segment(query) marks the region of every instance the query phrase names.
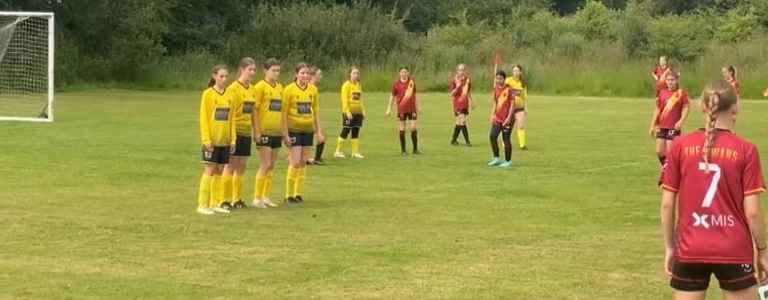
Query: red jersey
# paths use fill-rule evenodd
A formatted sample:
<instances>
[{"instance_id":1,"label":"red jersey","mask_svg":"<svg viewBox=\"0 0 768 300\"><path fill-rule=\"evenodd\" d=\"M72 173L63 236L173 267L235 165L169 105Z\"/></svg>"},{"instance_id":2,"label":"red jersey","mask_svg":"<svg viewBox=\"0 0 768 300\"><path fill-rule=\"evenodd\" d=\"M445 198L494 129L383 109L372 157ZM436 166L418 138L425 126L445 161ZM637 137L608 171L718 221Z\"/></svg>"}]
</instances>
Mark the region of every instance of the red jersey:
<instances>
[{"instance_id":1,"label":"red jersey","mask_svg":"<svg viewBox=\"0 0 768 300\"><path fill-rule=\"evenodd\" d=\"M656 124L659 128L670 129L674 129L675 124L681 119L683 108L689 105L688 93L682 89L678 89L674 91L670 91L669 89L665 89L658 92L656 107L659 112L658 116L656 120Z\"/></svg>"},{"instance_id":2,"label":"red jersey","mask_svg":"<svg viewBox=\"0 0 768 300\"><path fill-rule=\"evenodd\" d=\"M496 86L494 92L494 101L495 105L493 123L505 125L504 123L510 114L510 110L512 109L517 92L516 90L512 89L507 85L502 86Z\"/></svg>"},{"instance_id":3,"label":"red jersey","mask_svg":"<svg viewBox=\"0 0 768 300\"><path fill-rule=\"evenodd\" d=\"M392 94L395 98L398 108L398 114L412 113L416 113L416 93L414 80L412 78L404 82L398 79L394 84L392 88Z\"/></svg>"},{"instance_id":4,"label":"red jersey","mask_svg":"<svg viewBox=\"0 0 768 300\"><path fill-rule=\"evenodd\" d=\"M664 68L661 68L663 67L657 65L653 70L652 73L658 78L655 83L655 84L656 91L657 97L661 91L667 89L668 89L665 78L663 78L664 73L669 69L668 67Z\"/></svg>"},{"instance_id":5,"label":"red jersey","mask_svg":"<svg viewBox=\"0 0 768 300\"><path fill-rule=\"evenodd\" d=\"M467 77L462 80L458 87L458 89L455 80L450 82L449 89L452 93L451 94L453 101L453 105L454 111L459 111L468 109L469 103L469 97L471 90L471 80Z\"/></svg>"},{"instance_id":6,"label":"red jersey","mask_svg":"<svg viewBox=\"0 0 768 300\"><path fill-rule=\"evenodd\" d=\"M753 264L753 240L747 224L743 203L746 196L765 192L765 186L758 151L754 145L726 130L716 130L715 145L711 148L709 164L703 164L702 149L706 137L704 131L701 130L677 139L668 153L662 176L662 188L678 193L678 212L676 237L675 257L682 262L696 263Z\"/></svg>"},{"instance_id":7,"label":"red jersey","mask_svg":"<svg viewBox=\"0 0 768 300\"><path fill-rule=\"evenodd\" d=\"M740 95L740 85L738 81L734 79L733 80L729 80L728 83L730 83L734 90L738 98Z\"/></svg>"}]
</instances>

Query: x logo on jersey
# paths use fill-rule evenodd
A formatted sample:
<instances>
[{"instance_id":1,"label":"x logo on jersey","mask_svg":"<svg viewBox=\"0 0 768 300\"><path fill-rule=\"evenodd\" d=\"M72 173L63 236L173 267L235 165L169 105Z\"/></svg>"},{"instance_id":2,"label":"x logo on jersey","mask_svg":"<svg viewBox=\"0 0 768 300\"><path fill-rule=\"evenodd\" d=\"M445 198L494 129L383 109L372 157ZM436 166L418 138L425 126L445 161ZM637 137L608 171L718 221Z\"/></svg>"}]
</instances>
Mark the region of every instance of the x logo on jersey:
<instances>
[{"instance_id":1,"label":"x logo on jersey","mask_svg":"<svg viewBox=\"0 0 768 300\"><path fill-rule=\"evenodd\" d=\"M698 214L694 212L692 215L693 215L694 221L694 227L701 226L708 229L710 227L707 221L707 219L709 216L705 214L703 215L698 215Z\"/></svg>"}]
</instances>

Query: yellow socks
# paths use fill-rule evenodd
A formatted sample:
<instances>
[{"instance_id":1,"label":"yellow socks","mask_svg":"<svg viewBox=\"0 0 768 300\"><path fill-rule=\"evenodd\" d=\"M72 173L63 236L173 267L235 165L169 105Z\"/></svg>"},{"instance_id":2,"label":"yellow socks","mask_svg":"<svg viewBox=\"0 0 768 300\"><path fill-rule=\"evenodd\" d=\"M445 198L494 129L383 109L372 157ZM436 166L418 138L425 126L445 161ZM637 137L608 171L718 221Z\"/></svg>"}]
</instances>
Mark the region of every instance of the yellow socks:
<instances>
[{"instance_id":1,"label":"yellow socks","mask_svg":"<svg viewBox=\"0 0 768 300\"><path fill-rule=\"evenodd\" d=\"M353 155L354 154L360 154L359 149L359 139L351 139L350 141Z\"/></svg>"},{"instance_id":2,"label":"yellow socks","mask_svg":"<svg viewBox=\"0 0 768 300\"><path fill-rule=\"evenodd\" d=\"M293 191L293 197L300 196L302 195L303 191L304 184L306 176L306 170L307 170L306 166L297 170L297 174Z\"/></svg>"},{"instance_id":3,"label":"yellow socks","mask_svg":"<svg viewBox=\"0 0 768 300\"><path fill-rule=\"evenodd\" d=\"M337 142L337 144L336 151L334 152L338 153L342 151L343 143L344 145L345 140L344 138L338 137Z\"/></svg>"},{"instance_id":4,"label":"yellow socks","mask_svg":"<svg viewBox=\"0 0 768 300\"><path fill-rule=\"evenodd\" d=\"M293 197L292 193L294 192L297 174L298 170L293 168L292 166L289 166L286 173L286 181L285 194L285 198Z\"/></svg>"},{"instance_id":5,"label":"yellow socks","mask_svg":"<svg viewBox=\"0 0 768 300\"><path fill-rule=\"evenodd\" d=\"M273 174L271 170L266 174L264 181L263 189L261 193L261 197L263 198L267 198L268 199L271 192Z\"/></svg>"},{"instance_id":6,"label":"yellow socks","mask_svg":"<svg viewBox=\"0 0 768 300\"><path fill-rule=\"evenodd\" d=\"M234 202L241 201L242 199L242 191L243 177L239 175L235 174L234 174L231 179L231 189L232 193L231 198L226 198L225 196L225 200L230 199ZM227 184L225 180L225 185Z\"/></svg>"},{"instance_id":7,"label":"yellow socks","mask_svg":"<svg viewBox=\"0 0 768 300\"><path fill-rule=\"evenodd\" d=\"M233 203L233 194L234 192L232 187L233 181L233 176L229 175L222 175L221 178L223 189L223 202L226 202Z\"/></svg>"},{"instance_id":8,"label":"yellow socks","mask_svg":"<svg viewBox=\"0 0 768 300\"><path fill-rule=\"evenodd\" d=\"M213 207L220 205L223 201L223 193L224 187L222 183L222 175L213 175L211 182L211 197L208 208Z\"/></svg>"},{"instance_id":9,"label":"yellow socks","mask_svg":"<svg viewBox=\"0 0 768 300\"><path fill-rule=\"evenodd\" d=\"M265 188L266 182L266 176L258 172L255 179L254 199L262 199Z\"/></svg>"},{"instance_id":10,"label":"yellow socks","mask_svg":"<svg viewBox=\"0 0 768 300\"><path fill-rule=\"evenodd\" d=\"M200 181L199 191L198 198L198 208L208 208L211 197L211 187L212 177L206 174L203 174Z\"/></svg>"},{"instance_id":11,"label":"yellow socks","mask_svg":"<svg viewBox=\"0 0 768 300\"><path fill-rule=\"evenodd\" d=\"M518 129L517 132L519 147L521 148L525 148L526 146L526 136L525 129Z\"/></svg>"}]
</instances>

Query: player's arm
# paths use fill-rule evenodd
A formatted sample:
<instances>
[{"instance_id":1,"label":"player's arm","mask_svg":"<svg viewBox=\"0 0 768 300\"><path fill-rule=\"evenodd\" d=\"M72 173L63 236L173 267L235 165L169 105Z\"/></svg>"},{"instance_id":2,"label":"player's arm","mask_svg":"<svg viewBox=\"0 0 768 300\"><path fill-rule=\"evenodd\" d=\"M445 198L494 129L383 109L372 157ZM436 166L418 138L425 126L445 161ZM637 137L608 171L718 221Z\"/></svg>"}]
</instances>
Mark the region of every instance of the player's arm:
<instances>
[{"instance_id":1,"label":"player's arm","mask_svg":"<svg viewBox=\"0 0 768 300\"><path fill-rule=\"evenodd\" d=\"M748 226L757 249L768 250L765 238L765 224L759 199L759 194L755 194L744 197L744 210Z\"/></svg>"},{"instance_id":2,"label":"player's arm","mask_svg":"<svg viewBox=\"0 0 768 300\"><path fill-rule=\"evenodd\" d=\"M260 117L259 115L260 111L259 107L262 105L264 99L262 90L258 88L255 88L254 95L254 108L251 115L252 133L253 138L255 143L259 143L261 138L261 132L260 125L261 125L259 121Z\"/></svg>"},{"instance_id":3,"label":"player's arm","mask_svg":"<svg viewBox=\"0 0 768 300\"><path fill-rule=\"evenodd\" d=\"M228 123L229 121L230 135L230 153L234 153L236 147L237 133L237 129L235 115L235 111L230 111L229 118ZM230 110L234 110L237 106L238 105L234 101L230 103Z\"/></svg>"},{"instance_id":4,"label":"player's arm","mask_svg":"<svg viewBox=\"0 0 768 300\"><path fill-rule=\"evenodd\" d=\"M386 115L388 116L390 115L394 105L394 98L395 98L394 94L391 94L389 100L386 111Z\"/></svg>"},{"instance_id":5,"label":"player's arm","mask_svg":"<svg viewBox=\"0 0 768 300\"><path fill-rule=\"evenodd\" d=\"M283 102L281 106L281 130L284 142L286 145L290 146L291 142L288 129L288 120L289 110L288 105L289 107L291 101L290 92L290 88L286 88L283 92L282 100Z\"/></svg>"},{"instance_id":6,"label":"player's arm","mask_svg":"<svg viewBox=\"0 0 768 300\"><path fill-rule=\"evenodd\" d=\"M350 105L351 92L351 87L348 83L344 83L342 87L341 93L342 113L346 115L349 118L351 118Z\"/></svg>"},{"instance_id":7,"label":"player's arm","mask_svg":"<svg viewBox=\"0 0 768 300\"><path fill-rule=\"evenodd\" d=\"M209 152L212 145L210 134L210 129L211 125L210 123L212 111L212 103L207 98L204 92L201 99L200 118L200 124L201 144L206 147Z\"/></svg>"},{"instance_id":8,"label":"player's arm","mask_svg":"<svg viewBox=\"0 0 768 300\"><path fill-rule=\"evenodd\" d=\"M656 129L656 122L658 118L659 114L659 109L660 108L656 107L652 116L650 123L649 132L649 134L651 137L655 137Z\"/></svg>"},{"instance_id":9,"label":"player's arm","mask_svg":"<svg viewBox=\"0 0 768 300\"><path fill-rule=\"evenodd\" d=\"M314 95L315 98L315 102L314 100L312 104L312 108L314 115L314 123L315 131L318 137L318 140L322 142L325 140L324 137L321 126L320 118L320 114L319 103L318 98L319 98L317 94Z\"/></svg>"},{"instance_id":10,"label":"player's arm","mask_svg":"<svg viewBox=\"0 0 768 300\"><path fill-rule=\"evenodd\" d=\"M677 193L663 188L660 210L660 215L663 238L665 246L665 270L668 275L671 275L671 265L670 267L671 256L674 251L675 245L674 236L675 238L675 214Z\"/></svg>"}]
</instances>

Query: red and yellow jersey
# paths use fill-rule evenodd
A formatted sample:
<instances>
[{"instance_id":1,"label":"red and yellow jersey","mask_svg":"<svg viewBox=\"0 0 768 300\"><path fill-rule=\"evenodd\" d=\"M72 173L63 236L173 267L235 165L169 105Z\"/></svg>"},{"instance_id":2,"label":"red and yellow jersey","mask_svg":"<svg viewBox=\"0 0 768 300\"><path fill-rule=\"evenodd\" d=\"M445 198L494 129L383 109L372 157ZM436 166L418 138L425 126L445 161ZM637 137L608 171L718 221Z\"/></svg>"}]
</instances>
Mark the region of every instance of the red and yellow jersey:
<instances>
[{"instance_id":1,"label":"red and yellow jersey","mask_svg":"<svg viewBox=\"0 0 768 300\"><path fill-rule=\"evenodd\" d=\"M415 83L412 77L406 81L402 81L398 79L393 85L392 90L392 96L394 96L398 107L398 114L415 113L416 111L416 90Z\"/></svg>"},{"instance_id":2,"label":"red and yellow jersey","mask_svg":"<svg viewBox=\"0 0 768 300\"><path fill-rule=\"evenodd\" d=\"M514 100L518 92L509 86L505 84L504 86L496 86L494 92L494 101L495 105L494 107L493 122L497 124L501 124L505 125L504 123L510 115L510 113L513 107Z\"/></svg>"},{"instance_id":3,"label":"red and yellow jersey","mask_svg":"<svg viewBox=\"0 0 768 300\"><path fill-rule=\"evenodd\" d=\"M310 84L303 89L295 83L290 83L285 89L283 95L283 102L286 107L287 113L287 119L288 129L290 132L311 133L315 131L314 124L315 118L319 108L318 94L317 89Z\"/></svg>"},{"instance_id":4,"label":"red and yellow jersey","mask_svg":"<svg viewBox=\"0 0 768 300\"><path fill-rule=\"evenodd\" d=\"M758 151L754 145L726 130L716 130L714 144L710 150L709 164L704 163L702 153L706 135L703 129L685 136L677 139L667 154L666 164L662 172L662 188L678 194L678 210L675 257L682 262L696 263L751 264L753 260L753 243L744 212L744 200L747 196L765 192L765 186Z\"/></svg>"},{"instance_id":5,"label":"red and yellow jersey","mask_svg":"<svg viewBox=\"0 0 768 300\"><path fill-rule=\"evenodd\" d=\"M657 64L652 71L652 75L653 74L658 78L654 83L654 84L656 91L656 95L659 96L659 93L664 90L668 89L664 75L670 70L669 67L662 67L658 65Z\"/></svg>"},{"instance_id":6,"label":"red and yellow jersey","mask_svg":"<svg viewBox=\"0 0 768 300\"><path fill-rule=\"evenodd\" d=\"M681 119L683 109L689 105L689 99L686 91L682 89L678 89L674 91L670 91L669 89L660 90L657 98L656 107L659 113L655 123L659 128L670 129L675 128L675 124Z\"/></svg>"},{"instance_id":7,"label":"red and yellow jersey","mask_svg":"<svg viewBox=\"0 0 768 300\"><path fill-rule=\"evenodd\" d=\"M284 108L283 101L283 87L280 83L276 83L273 85L264 80L262 80L253 87L254 100L257 107L259 127L261 135L270 136L280 136L282 128L282 112Z\"/></svg>"},{"instance_id":8,"label":"red and yellow jersey","mask_svg":"<svg viewBox=\"0 0 768 300\"><path fill-rule=\"evenodd\" d=\"M528 94L527 93L527 87L519 80L512 77L506 78L505 84L509 86L514 90L520 91L515 98L514 103L514 109L525 109L527 101Z\"/></svg>"},{"instance_id":9,"label":"red and yellow jersey","mask_svg":"<svg viewBox=\"0 0 768 300\"><path fill-rule=\"evenodd\" d=\"M341 90L341 101L342 113L347 114L349 113L354 114L364 114L364 107L362 99L362 88L359 82L355 83L349 80L342 85Z\"/></svg>"},{"instance_id":10,"label":"red and yellow jersey","mask_svg":"<svg viewBox=\"0 0 768 300\"><path fill-rule=\"evenodd\" d=\"M203 91L201 99L200 116L200 126L201 142L203 145L210 144L214 146L229 146L235 143L236 137L236 133L232 109L233 97L230 91L227 89L221 94L212 87Z\"/></svg>"},{"instance_id":11,"label":"red and yellow jersey","mask_svg":"<svg viewBox=\"0 0 768 300\"><path fill-rule=\"evenodd\" d=\"M667 72L665 71L669 70L669 67L662 67L658 65L656 65L652 71L652 74L654 74L658 80L665 80L661 77Z\"/></svg>"},{"instance_id":12,"label":"red and yellow jersey","mask_svg":"<svg viewBox=\"0 0 768 300\"><path fill-rule=\"evenodd\" d=\"M249 84L247 85L237 80L234 82L226 89L231 92L233 96L232 98L233 102L233 112L237 135L244 136L251 136L252 128L252 116L255 106L254 92L255 88Z\"/></svg>"},{"instance_id":13,"label":"red and yellow jersey","mask_svg":"<svg viewBox=\"0 0 768 300\"><path fill-rule=\"evenodd\" d=\"M469 101L471 90L471 80L469 77L463 78L458 85L455 80L451 81L449 85L449 91L451 91L451 96L453 101L453 105L454 111L458 111L465 110L469 108Z\"/></svg>"}]
</instances>

